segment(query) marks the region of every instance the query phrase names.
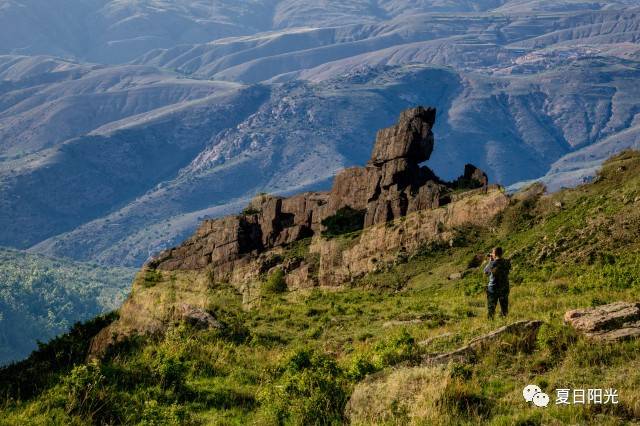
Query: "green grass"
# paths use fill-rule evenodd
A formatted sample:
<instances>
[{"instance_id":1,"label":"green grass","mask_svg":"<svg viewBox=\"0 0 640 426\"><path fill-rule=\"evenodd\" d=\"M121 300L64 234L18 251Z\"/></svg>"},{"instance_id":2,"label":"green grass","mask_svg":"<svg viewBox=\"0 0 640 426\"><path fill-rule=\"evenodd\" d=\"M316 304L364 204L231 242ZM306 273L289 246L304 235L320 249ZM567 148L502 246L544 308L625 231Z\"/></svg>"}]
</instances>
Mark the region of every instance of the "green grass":
<instances>
[{"instance_id":1,"label":"green grass","mask_svg":"<svg viewBox=\"0 0 640 426\"><path fill-rule=\"evenodd\" d=\"M243 306L241 296L230 284L218 283L208 296L208 310L229 327L226 331L194 329L179 323L164 336L125 342L100 364L78 364L73 368L51 367L53 379L34 396L21 399L12 394L0 404L1 424L89 424L93 423L160 424L342 424L507 425L587 424L594 425L636 424L640 414L640 341L605 344L592 344L561 323L566 310L623 300L640 300L640 202L640 154L624 153L609 162L597 183L537 199L515 201L490 230L462 230L453 247L430 246L411 254L393 266L340 289L314 289L292 292L263 291L250 310ZM469 363L435 367L420 366L421 355L456 349L471 339L512 321L537 318L545 322L533 347L507 336ZM483 276L478 267L468 269L474 256L500 244L513 262L510 318L487 321ZM551 406L543 410L529 406L522 400L521 389L531 383L539 385L554 397L554 388L617 388L621 404L602 406ZM307 241L290 247L284 257L306 259L309 255ZM449 280L451 273L462 272L461 279ZM419 342L435 337L426 347ZM154 290L165 284L160 279Z\"/></svg>"}]
</instances>

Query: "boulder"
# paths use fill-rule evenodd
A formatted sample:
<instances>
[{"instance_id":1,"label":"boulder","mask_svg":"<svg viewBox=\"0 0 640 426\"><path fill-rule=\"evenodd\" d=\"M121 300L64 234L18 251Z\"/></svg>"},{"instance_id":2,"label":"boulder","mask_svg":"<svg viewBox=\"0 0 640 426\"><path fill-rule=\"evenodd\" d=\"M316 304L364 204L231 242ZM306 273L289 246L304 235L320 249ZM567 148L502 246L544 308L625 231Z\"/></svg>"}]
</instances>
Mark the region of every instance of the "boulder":
<instances>
[{"instance_id":1,"label":"boulder","mask_svg":"<svg viewBox=\"0 0 640 426\"><path fill-rule=\"evenodd\" d=\"M640 303L636 302L623 302L622 301L601 306L590 308L572 310L565 313L564 319L565 323L570 325L579 332L585 335L587 338L598 341L620 341L640 337Z\"/></svg>"},{"instance_id":2,"label":"boulder","mask_svg":"<svg viewBox=\"0 0 640 426\"><path fill-rule=\"evenodd\" d=\"M194 306L186 304L181 304L179 315L181 320L195 327L203 329L223 329L224 327L222 323L218 321L209 313L204 310Z\"/></svg>"},{"instance_id":3,"label":"boulder","mask_svg":"<svg viewBox=\"0 0 640 426\"><path fill-rule=\"evenodd\" d=\"M469 189L478 188L486 188L489 183L488 177L486 173L472 164L466 164L465 166L463 175L459 177L455 182L454 180L454 186L461 188Z\"/></svg>"}]
</instances>

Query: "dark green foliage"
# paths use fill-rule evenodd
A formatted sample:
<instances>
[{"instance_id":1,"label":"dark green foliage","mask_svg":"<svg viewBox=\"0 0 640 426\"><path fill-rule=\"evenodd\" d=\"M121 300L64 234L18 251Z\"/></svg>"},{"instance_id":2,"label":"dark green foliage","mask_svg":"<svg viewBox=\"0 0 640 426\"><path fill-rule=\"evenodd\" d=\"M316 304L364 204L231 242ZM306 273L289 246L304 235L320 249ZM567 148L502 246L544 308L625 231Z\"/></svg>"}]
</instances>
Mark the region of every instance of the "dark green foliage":
<instances>
[{"instance_id":1,"label":"dark green foliage","mask_svg":"<svg viewBox=\"0 0 640 426\"><path fill-rule=\"evenodd\" d=\"M287 286L285 280L285 275L281 268L277 268L269 275L267 279L263 284L262 288L265 293L272 294L282 293L287 290Z\"/></svg>"},{"instance_id":2,"label":"dark green foliage","mask_svg":"<svg viewBox=\"0 0 640 426\"><path fill-rule=\"evenodd\" d=\"M46 341L68 330L75 322L87 320L105 312L116 309L122 301L131 284L135 271L131 269L121 268L104 268L93 265L49 258L17 251L0 248L0 365L26 357L29 353L37 348L36 341Z\"/></svg>"},{"instance_id":3,"label":"dark green foliage","mask_svg":"<svg viewBox=\"0 0 640 426\"><path fill-rule=\"evenodd\" d=\"M165 349L164 347L153 355L152 360L149 367L153 376L163 389L172 389L181 392L186 386L186 376L188 368L182 355Z\"/></svg>"},{"instance_id":4,"label":"dark green foliage","mask_svg":"<svg viewBox=\"0 0 640 426\"><path fill-rule=\"evenodd\" d=\"M45 344L39 343L39 348L30 355L26 360L0 368L0 388L2 392L0 398L21 399L29 398L45 389L55 382L56 377L69 371L77 364L84 362L88 352L90 341L98 332L116 319L117 315L113 313L104 316L100 316L82 324L78 323L67 333L56 338Z\"/></svg>"},{"instance_id":5,"label":"dark green foliage","mask_svg":"<svg viewBox=\"0 0 640 426\"><path fill-rule=\"evenodd\" d=\"M473 374L473 371L471 367L465 364L456 363L450 366L450 377L453 379L457 379L463 381L467 381L471 379Z\"/></svg>"},{"instance_id":6,"label":"dark green foliage","mask_svg":"<svg viewBox=\"0 0 640 426\"><path fill-rule=\"evenodd\" d=\"M360 381L369 374L373 373L379 370L369 359L369 356L362 354L358 354L353 358L352 362L347 371L347 376L351 379L355 381Z\"/></svg>"},{"instance_id":7,"label":"dark green foliage","mask_svg":"<svg viewBox=\"0 0 640 426\"><path fill-rule=\"evenodd\" d=\"M320 223L326 228L322 233L323 236L329 237L333 237L361 230L364 226L364 221L365 211L357 210L347 206L338 210L335 215L328 217Z\"/></svg>"},{"instance_id":8,"label":"dark green foliage","mask_svg":"<svg viewBox=\"0 0 640 426\"><path fill-rule=\"evenodd\" d=\"M279 369L279 377L274 386L269 388L261 397L260 401L266 417L280 424L313 425L335 425L344 423L344 409L348 396L346 385L342 372L333 359L316 351L308 349L301 349L294 352Z\"/></svg>"},{"instance_id":9,"label":"dark green foliage","mask_svg":"<svg viewBox=\"0 0 640 426\"><path fill-rule=\"evenodd\" d=\"M63 405L67 414L76 415L91 420L93 424L120 424L124 422L120 412L120 405L114 388L108 384L107 379L102 371L101 365L97 362L93 362L76 366L64 380L58 391L62 396Z\"/></svg>"},{"instance_id":10,"label":"dark green foliage","mask_svg":"<svg viewBox=\"0 0 640 426\"><path fill-rule=\"evenodd\" d=\"M260 210L250 207L248 207L242 210L242 215L247 216L248 216L261 213L260 212Z\"/></svg>"},{"instance_id":11,"label":"dark green foliage","mask_svg":"<svg viewBox=\"0 0 640 426\"><path fill-rule=\"evenodd\" d=\"M451 379L447 384L442 394L437 402L438 407L443 411L467 419L479 419L489 417L493 404L491 400L482 394L480 390L473 385L457 379Z\"/></svg>"},{"instance_id":12,"label":"dark green foliage","mask_svg":"<svg viewBox=\"0 0 640 426\"><path fill-rule=\"evenodd\" d=\"M149 270L145 271L144 280L143 279L142 284L145 288L149 288L154 286L161 281L163 277L161 272L153 269L147 269Z\"/></svg>"},{"instance_id":13,"label":"dark green foliage","mask_svg":"<svg viewBox=\"0 0 640 426\"><path fill-rule=\"evenodd\" d=\"M558 357L568 350L577 340L577 334L571 327L548 324L543 324L539 330L537 338L538 342L538 346L542 349L547 349L552 357Z\"/></svg>"},{"instance_id":14,"label":"dark green foliage","mask_svg":"<svg viewBox=\"0 0 640 426\"><path fill-rule=\"evenodd\" d=\"M373 352L373 364L379 369L383 368L407 361L411 363L419 361L420 357L419 349L413 337L405 329L399 334L391 337L386 340L382 341L375 345Z\"/></svg>"}]
</instances>

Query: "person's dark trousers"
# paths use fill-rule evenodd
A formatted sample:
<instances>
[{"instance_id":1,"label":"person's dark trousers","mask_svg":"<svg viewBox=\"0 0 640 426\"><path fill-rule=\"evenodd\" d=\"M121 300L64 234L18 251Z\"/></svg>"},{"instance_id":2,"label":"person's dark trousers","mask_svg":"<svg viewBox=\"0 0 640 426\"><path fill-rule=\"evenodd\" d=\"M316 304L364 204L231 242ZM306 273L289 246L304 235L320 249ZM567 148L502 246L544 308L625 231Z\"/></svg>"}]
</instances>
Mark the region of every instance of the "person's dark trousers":
<instances>
[{"instance_id":1,"label":"person's dark trousers","mask_svg":"<svg viewBox=\"0 0 640 426\"><path fill-rule=\"evenodd\" d=\"M504 318L508 313L508 300L509 292L500 291L496 291L492 292L487 290L488 312L488 318L493 320L495 313L496 307L498 303L500 304L501 314Z\"/></svg>"}]
</instances>

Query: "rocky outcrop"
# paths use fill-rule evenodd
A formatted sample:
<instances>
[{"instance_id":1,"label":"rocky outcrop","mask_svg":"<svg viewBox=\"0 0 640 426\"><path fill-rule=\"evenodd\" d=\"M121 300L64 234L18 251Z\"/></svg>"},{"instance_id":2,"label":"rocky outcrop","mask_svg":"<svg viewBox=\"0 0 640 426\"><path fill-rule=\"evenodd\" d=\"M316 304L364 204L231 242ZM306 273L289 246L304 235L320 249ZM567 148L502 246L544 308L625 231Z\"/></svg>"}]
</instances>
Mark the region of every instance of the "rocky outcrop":
<instances>
[{"instance_id":1,"label":"rocky outcrop","mask_svg":"<svg viewBox=\"0 0 640 426\"><path fill-rule=\"evenodd\" d=\"M419 165L430 158L434 143L432 130L436 113L434 109L419 107L403 112L397 125L379 131L371 159L366 166L346 169L338 174L330 191L305 193L286 198L265 194L257 195L241 214L203 222L194 235L177 247L165 251L149 262L137 276L131 294L120 310L120 318L93 338L91 356L100 356L112 345L132 335L162 333L171 322L188 322L197 327L218 328L222 326L207 309L216 294L210 290L221 283L230 283L241 295L244 308L260 302L260 283L278 268L283 274L289 290L318 286L339 286L407 259L411 255L432 244L452 244L462 227L487 226L495 216L506 208L510 200L501 188L483 183L480 189L461 191L459 184L442 182L429 168ZM464 176L482 180L483 172L468 166ZM337 226L346 221L348 226Z\"/></svg>"},{"instance_id":2,"label":"rocky outcrop","mask_svg":"<svg viewBox=\"0 0 640 426\"><path fill-rule=\"evenodd\" d=\"M436 112L433 108L418 107L404 111L396 125L379 131L370 161L366 166L345 169L336 176L331 191L306 193L287 198L265 195L256 196L241 215L205 221L193 236L178 247L165 251L148 263L148 267L164 270L189 270L202 269L210 266L224 274L246 263L246 259L273 248L287 245L298 240L320 234L324 229L322 222L347 207L356 211L361 211L364 218L361 226L368 227L393 220L413 212L437 208L450 188L436 177L431 170L419 164L429 159L434 146L433 128Z\"/></svg>"},{"instance_id":3,"label":"rocky outcrop","mask_svg":"<svg viewBox=\"0 0 640 426\"><path fill-rule=\"evenodd\" d=\"M570 325L579 332L583 334L588 338L597 341L618 341L631 339L640 337L640 303L618 302L592 308L571 310L565 313L564 322Z\"/></svg>"},{"instance_id":4,"label":"rocky outcrop","mask_svg":"<svg viewBox=\"0 0 640 426\"><path fill-rule=\"evenodd\" d=\"M447 245L452 244L460 227L467 226L484 226L509 205L509 197L498 187L491 187L486 194L469 192L467 197L461 197L441 208L421 210L392 221L375 225L365 229L360 235L348 241L338 238L331 239L313 238L310 251L319 255L319 266L317 274L318 283L323 286L335 286L354 281L370 272L379 271L426 246L433 243Z\"/></svg>"},{"instance_id":5,"label":"rocky outcrop","mask_svg":"<svg viewBox=\"0 0 640 426\"><path fill-rule=\"evenodd\" d=\"M217 321L213 315L203 309L187 304L181 304L179 314L179 319L196 328L203 329L216 329L221 330L225 327L221 322Z\"/></svg>"}]
</instances>

